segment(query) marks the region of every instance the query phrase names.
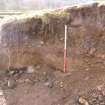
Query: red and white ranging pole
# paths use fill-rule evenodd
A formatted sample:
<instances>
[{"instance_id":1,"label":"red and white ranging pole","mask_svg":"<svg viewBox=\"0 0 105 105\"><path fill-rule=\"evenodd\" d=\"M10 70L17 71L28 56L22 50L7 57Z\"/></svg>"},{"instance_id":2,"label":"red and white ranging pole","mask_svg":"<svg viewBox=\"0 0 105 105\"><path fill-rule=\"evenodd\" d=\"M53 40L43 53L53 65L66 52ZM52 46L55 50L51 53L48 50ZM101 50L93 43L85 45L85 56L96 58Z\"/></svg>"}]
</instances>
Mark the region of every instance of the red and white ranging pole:
<instances>
[{"instance_id":1,"label":"red and white ranging pole","mask_svg":"<svg viewBox=\"0 0 105 105\"><path fill-rule=\"evenodd\" d=\"M65 25L65 38L64 42L65 40L64 45L64 72L68 71L67 70L67 25Z\"/></svg>"}]
</instances>

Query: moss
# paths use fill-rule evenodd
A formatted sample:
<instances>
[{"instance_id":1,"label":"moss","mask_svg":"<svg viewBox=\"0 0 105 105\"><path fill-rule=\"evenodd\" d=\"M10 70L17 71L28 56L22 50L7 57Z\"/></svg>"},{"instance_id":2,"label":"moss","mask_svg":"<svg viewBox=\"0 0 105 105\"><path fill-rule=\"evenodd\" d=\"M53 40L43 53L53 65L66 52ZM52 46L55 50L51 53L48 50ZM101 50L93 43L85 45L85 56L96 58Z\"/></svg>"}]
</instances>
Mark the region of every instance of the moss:
<instances>
[{"instance_id":1,"label":"moss","mask_svg":"<svg viewBox=\"0 0 105 105\"><path fill-rule=\"evenodd\" d=\"M49 23L49 21L51 18L55 18L61 20L64 18L68 17L69 15L70 14L64 11L58 11L60 12L55 12L47 13L42 16L41 15L41 19L44 21L42 22Z\"/></svg>"},{"instance_id":2,"label":"moss","mask_svg":"<svg viewBox=\"0 0 105 105\"><path fill-rule=\"evenodd\" d=\"M69 16L69 13L65 11L60 11L58 12L59 11L55 12L52 14L60 18L61 17L65 17Z\"/></svg>"}]
</instances>

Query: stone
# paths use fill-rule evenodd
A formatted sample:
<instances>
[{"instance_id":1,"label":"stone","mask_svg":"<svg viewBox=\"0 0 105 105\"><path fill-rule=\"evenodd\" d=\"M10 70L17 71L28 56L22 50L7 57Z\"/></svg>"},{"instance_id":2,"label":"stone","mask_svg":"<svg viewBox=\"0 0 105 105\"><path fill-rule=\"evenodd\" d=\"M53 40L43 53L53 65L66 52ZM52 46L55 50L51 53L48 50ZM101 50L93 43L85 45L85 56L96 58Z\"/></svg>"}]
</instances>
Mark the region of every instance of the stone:
<instances>
[{"instance_id":1,"label":"stone","mask_svg":"<svg viewBox=\"0 0 105 105\"><path fill-rule=\"evenodd\" d=\"M45 82L45 86L49 86L47 87L52 88L54 86L54 82L55 82L53 78L48 78L46 84Z\"/></svg>"},{"instance_id":2,"label":"stone","mask_svg":"<svg viewBox=\"0 0 105 105\"><path fill-rule=\"evenodd\" d=\"M63 88L64 86L62 80L60 83L60 88Z\"/></svg>"},{"instance_id":3,"label":"stone","mask_svg":"<svg viewBox=\"0 0 105 105\"><path fill-rule=\"evenodd\" d=\"M105 102L101 102L100 105L105 105Z\"/></svg>"},{"instance_id":4,"label":"stone","mask_svg":"<svg viewBox=\"0 0 105 105\"><path fill-rule=\"evenodd\" d=\"M54 85L53 82L49 82L49 81L44 84L44 85L50 88L53 88Z\"/></svg>"},{"instance_id":5,"label":"stone","mask_svg":"<svg viewBox=\"0 0 105 105\"><path fill-rule=\"evenodd\" d=\"M16 85L16 81L12 78L10 78L7 83L8 88L9 88L13 89Z\"/></svg>"},{"instance_id":6,"label":"stone","mask_svg":"<svg viewBox=\"0 0 105 105\"><path fill-rule=\"evenodd\" d=\"M4 95L3 94L3 92L0 88L0 96Z\"/></svg>"},{"instance_id":7,"label":"stone","mask_svg":"<svg viewBox=\"0 0 105 105\"><path fill-rule=\"evenodd\" d=\"M90 104L86 101L88 100L86 100L82 97L79 98L79 103L82 105L88 105Z\"/></svg>"},{"instance_id":8,"label":"stone","mask_svg":"<svg viewBox=\"0 0 105 105\"><path fill-rule=\"evenodd\" d=\"M42 41L39 42L41 43L39 44L44 45L44 42Z\"/></svg>"},{"instance_id":9,"label":"stone","mask_svg":"<svg viewBox=\"0 0 105 105\"><path fill-rule=\"evenodd\" d=\"M9 72L10 75L14 75L15 73L16 72L12 70L10 71Z\"/></svg>"},{"instance_id":10,"label":"stone","mask_svg":"<svg viewBox=\"0 0 105 105\"><path fill-rule=\"evenodd\" d=\"M95 48L91 48L89 54L92 55L96 52L96 49Z\"/></svg>"},{"instance_id":11,"label":"stone","mask_svg":"<svg viewBox=\"0 0 105 105\"><path fill-rule=\"evenodd\" d=\"M63 41L64 40L63 36L61 39L60 37L60 41Z\"/></svg>"},{"instance_id":12,"label":"stone","mask_svg":"<svg viewBox=\"0 0 105 105\"><path fill-rule=\"evenodd\" d=\"M89 80L89 77L85 77L84 80L87 80L85 81Z\"/></svg>"},{"instance_id":13,"label":"stone","mask_svg":"<svg viewBox=\"0 0 105 105\"><path fill-rule=\"evenodd\" d=\"M103 101L103 96L101 95L98 96L99 101Z\"/></svg>"},{"instance_id":14,"label":"stone","mask_svg":"<svg viewBox=\"0 0 105 105\"><path fill-rule=\"evenodd\" d=\"M97 89L100 91L102 90L103 86L104 85L100 85L96 87L98 88Z\"/></svg>"},{"instance_id":15,"label":"stone","mask_svg":"<svg viewBox=\"0 0 105 105\"><path fill-rule=\"evenodd\" d=\"M35 72L35 68L32 66L28 66L27 69L27 73L30 73L28 74L33 73Z\"/></svg>"},{"instance_id":16,"label":"stone","mask_svg":"<svg viewBox=\"0 0 105 105\"><path fill-rule=\"evenodd\" d=\"M41 67L42 66L38 65L37 64L36 69L40 69Z\"/></svg>"},{"instance_id":17,"label":"stone","mask_svg":"<svg viewBox=\"0 0 105 105\"><path fill-rule=\"evenodd\" d=\"M105 55L101 55L101 58L104 59L105 57Z\"/></svg>"},{"instance_id":18,"label":"stone","mask_svg":"<svg viewBox=\"0 0 105 105\"><path fill-rule=\"evenodd\" d=\"M24 82L29 84L34 85L35 83L36 82L32 80L27 78L27 80L26 78Z\"/></svg>"},{"instance_id":19,"label":"stone","mask_svg":"<svg viewBox=\"0 0 105 105\"><path fill-rule=\"evenodd\" d=\"M89 71L89 68L86 68L86 71Z\"/></svg>"}]
</instances>

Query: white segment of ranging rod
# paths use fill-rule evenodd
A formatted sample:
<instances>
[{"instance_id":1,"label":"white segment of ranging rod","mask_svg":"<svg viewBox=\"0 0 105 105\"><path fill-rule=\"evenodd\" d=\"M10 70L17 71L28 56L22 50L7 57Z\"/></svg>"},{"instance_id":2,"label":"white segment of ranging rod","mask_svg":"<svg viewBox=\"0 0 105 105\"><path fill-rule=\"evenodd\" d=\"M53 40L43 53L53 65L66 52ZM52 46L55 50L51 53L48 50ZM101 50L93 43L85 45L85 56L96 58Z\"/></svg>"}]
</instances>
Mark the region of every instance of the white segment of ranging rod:
<instances>
[{"instance_id":1,"label":"white segment of ranging rod","mask_svg":"<svg viewBox=\"0 0 105 105\"><path fill-rule=\"evenodd\" d=\"M65 38L64 42L65 40L64 45L64 72L68 71L66 70L67 68L67 25L65 25Z\"/></svg>"},{"instance_id":2,"label":"white segment of ranging rod","mask_svg":"<svg viewBox=\"0 0 105 105\"><path fill-rule=\"evenodd\" d=\"M67 25L65 25L65 50L67 47Z\"/></svg>"}]
</instances>

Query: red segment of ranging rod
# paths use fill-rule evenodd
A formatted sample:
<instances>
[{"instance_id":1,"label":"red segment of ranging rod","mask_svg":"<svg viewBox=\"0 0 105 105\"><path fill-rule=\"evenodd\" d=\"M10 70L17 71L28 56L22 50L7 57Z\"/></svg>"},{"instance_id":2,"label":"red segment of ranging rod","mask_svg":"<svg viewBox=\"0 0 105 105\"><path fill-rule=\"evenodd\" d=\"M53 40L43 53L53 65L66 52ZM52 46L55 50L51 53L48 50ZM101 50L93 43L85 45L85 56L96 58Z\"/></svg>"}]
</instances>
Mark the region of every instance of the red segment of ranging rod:
<instances>
[{"instance_id":1,"label":"red segment of ranging rod","mask_svg":"<svg viewBox=\"0 0 105 105\"><path fill-rule=\"evenodd\" d=\"M64 72L68 71L67 70L67 49L64 49Z\"/></svg>"},{"instance_id":2,"label":"red segment of ranging rod","mask_svg":"<svg viewBox=\"0 0 105 105\"><path fill-rule=\"evenodd\" d=\"M64 72L68 71L67 70L67 25L65 25L65 37L64 50Z\"/></svg>"}]
</instances>

